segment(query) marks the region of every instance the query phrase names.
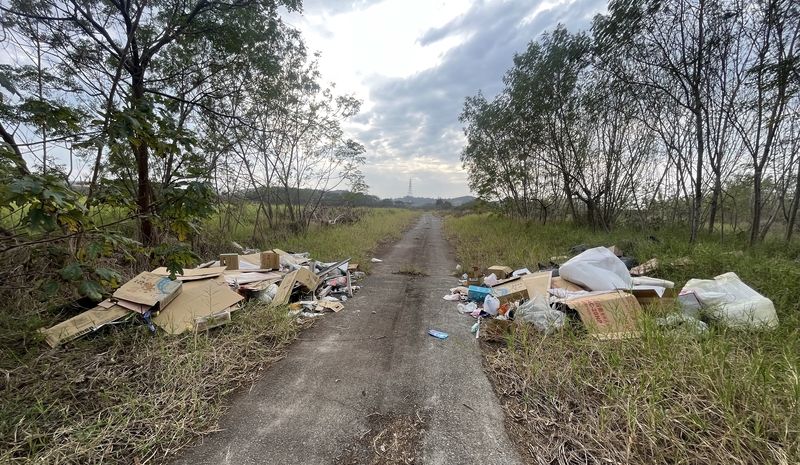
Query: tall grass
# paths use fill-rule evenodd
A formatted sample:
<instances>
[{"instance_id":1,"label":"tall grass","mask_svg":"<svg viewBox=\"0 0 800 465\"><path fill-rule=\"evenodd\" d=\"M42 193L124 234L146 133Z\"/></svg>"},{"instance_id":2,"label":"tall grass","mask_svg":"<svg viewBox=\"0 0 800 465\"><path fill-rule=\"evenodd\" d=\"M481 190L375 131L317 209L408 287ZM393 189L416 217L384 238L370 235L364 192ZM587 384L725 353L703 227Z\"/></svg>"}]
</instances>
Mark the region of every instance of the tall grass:
<instances>
[{"instance_id":1,"label":"tall grass","mask_svg":"<svg viewBox=\"0 0 800 465\"><path fill-rule=\"evenodd\" d=\"M0 463L97 464L163 463L196 438L213 430L224 411L225 396L233 390L257 380L268 366L280 359L301 328L282 308L271 308L257 302L251 303L233 313L231 323L204 333L171 336L159 331L151 333L139 318L102 328L97 332L53 350L48 348L36 329L50 326L75 314L80 310L32 311L26 307L38 304L21 288L14 298L0 304ZM350 257L369 270L369 259L381 243L398 237L417 217L418 213L405 210L379 210L369 212L354 224L312 229L302 236L260 246L310 252L313 259L332 261ZM221 238L228 245L231 238Z\"/></svg>"},{"instance_id":2,"label":"tall grass","mask_svg":"<svg viewBox=\"0 0 800 465\"><path fill-rule=\"evenodd\" d=\"M702 237L697 245L689 245L684 231L660 230L655 233L621 230L603 234L563 225L538 226L486 215L447 219L444 228L464 265L487 266L498 264L530 268L567 253L573 245L604 246L617 245L640 262L655 257L663 264L653 275L674 281L680 288L689 277L710 278L727 271L735 271L743 281L774 301L781 326L773 331L734 330L712 325L711 332L698 338L681 331L663 330L653 320L674 308L645 310L642 337L619 341L597 341L572 328L552 337L519 330L504 346L487 351L487 361L512 422L512 435L527 453L528 463L800 463L800 270L796 262L800 249L796 243L769 242L747 249L744 238L730 238ZM689 256L688 265L677 260Z\"/></svg>"}]
</instances>

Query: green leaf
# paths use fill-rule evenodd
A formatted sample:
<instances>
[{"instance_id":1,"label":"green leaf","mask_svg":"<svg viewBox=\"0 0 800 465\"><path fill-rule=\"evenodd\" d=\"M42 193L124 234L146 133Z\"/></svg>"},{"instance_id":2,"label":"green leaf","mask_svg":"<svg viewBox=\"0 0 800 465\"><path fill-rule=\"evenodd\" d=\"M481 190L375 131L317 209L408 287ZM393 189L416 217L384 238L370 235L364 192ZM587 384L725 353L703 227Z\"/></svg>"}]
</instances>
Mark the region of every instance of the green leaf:
<instances>
[{"instance_id":1,"label":"green leaf","mask_svg":"<svg viewBox=\"0 0 800 465\"><path fill-rule=\"evenodd\" d=\"M98 268L94 271L101 279L101 284L108 285L114 288L118 287L122 279L120 275L115 271L111 269L103 268Z\"/></svg>"},{"instance_id":2,"label":"green leaf","mask_svg":"<svg viewBox=\"0 0 800 465\"><path fill-rule=\"evenodd\" d=\"M86 249L88 256L89 260L94 260L101 256L103 256L110 252L110 247L106 244L102 242L97 241L93 241L87 244Z\"/></svg>"},{"instance_id":3,"label":"green leaf","mask_svg":"<svg viewBox=\"0 0 800 465\"><path fill-rule=\"evenodd\" d=\"M51 231L56 230L57 224L53 217L46 212L41 204L37 204L36 206L31 206L26 216L26 220L32 229L40 229L46 231Z\"/></svg>"},{"instance_id":4,"label":"green leaf","mask_svg":"<svg viewBox=\"0 0 800 465\"><path fill-rule=\"evenodd\" d=\"M42 285L40 289L41 293L38 299L43 302L48 300L57 292L60 287L60 283L57 281L49 281Z\"/></svg>"},{"instance_id":5,"label":"green leaf","mask_svg":"<svg viewBox=\"0 0 800 465\"><path fill-rule=\"evenodd\" d=\"M169 279L174 280L175 280L177 274L183 274L183 267L180 263L176 262L170 262L167 267L167 269L170 273Z\"/></svg>"},{"instance_id":6,"label":"green leaf","mask_svg":"<svg viewBox=\"0 0 800 465\"><path fill-rule=\"evenodd\" d=\"M103 286L95 281L91 280L86 280L81 283L78 290L80 295L86 296L90 298L95 301L99 301L103 299L103 295L102 295L105 290Z\"/></svg>"},{"instance_id":7,"label":"green leaf","mask_svg":"<svg viewBox=\"0 0 800 465\"><path fill-rule=\"evenodd\" d=\"M67 281L76 280L80 278L83 274L83 270L81 266L77 263L73 263L59 270L60 277Z\"/></svg>"}]
</instances>

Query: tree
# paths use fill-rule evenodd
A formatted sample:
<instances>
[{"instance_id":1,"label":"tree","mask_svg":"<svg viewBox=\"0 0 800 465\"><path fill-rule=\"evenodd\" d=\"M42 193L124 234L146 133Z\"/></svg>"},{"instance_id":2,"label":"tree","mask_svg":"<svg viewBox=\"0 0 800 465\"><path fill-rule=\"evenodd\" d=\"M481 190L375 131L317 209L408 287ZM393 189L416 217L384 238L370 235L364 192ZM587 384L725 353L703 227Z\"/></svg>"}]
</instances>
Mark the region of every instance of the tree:
<instances>
[{"instance_id":1,"label":"tree","mask_svg":"<svg viewBox=\"0 0 800 465\"><path fill-rule=\"evenodd\" d=\"M179 81L175 79L179 70L169 66L175 57L182 56L189 60L198 49L218 51L222 56L269 51L269 45L283 32L277 8L300 9L298 0L235 0L231 2L214 0L165 0L157 2L134 1L70 0L40 0L35 2L11 0L0 5L5 21L33 21L46 30L48 43L58 55L64 76L84 84L84 103L102 119L96 121L99 133L95 139L96 146L108 145L121 164L130 156L132 163L127 164L136 178L136 203L139 217L141 239L147 245L154 244L156 239L153 222L153 189L151 175L151 157L168 157L190 144L184 124L173 117L176 102L193 106L198 104L164 87L176 82L190 82L197 87L208 76L198 68ZM102 150L98 149L92 185L97 181Z\"/></svg>"}]
</instances>

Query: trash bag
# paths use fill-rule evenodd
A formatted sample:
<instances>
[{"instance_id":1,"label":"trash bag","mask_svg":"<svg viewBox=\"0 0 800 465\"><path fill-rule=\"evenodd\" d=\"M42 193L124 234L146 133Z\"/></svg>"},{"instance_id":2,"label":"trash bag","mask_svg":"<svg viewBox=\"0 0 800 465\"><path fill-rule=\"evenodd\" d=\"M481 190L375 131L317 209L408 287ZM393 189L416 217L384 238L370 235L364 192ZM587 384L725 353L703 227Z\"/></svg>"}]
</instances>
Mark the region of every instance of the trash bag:
<instances>
[{"instance_id":1,"label":"trash bag","mask_svg":"<svg viewBox=\"0 0 800 465\"><path fill-rule=\"evenodd\" d=\"M493 273L488 276L484 278L484 285L491 287L496 285L498 284L498 280L497 276Z\"/></svg>"},{"instance_id":2,"label":"trash bag","mask_svg":"<svg viewBox=\"0 0 800 465\"><path fill-rule=\"evenodd\" d=\"M693 291L703 308L708 311L711 317L730 327L757 327L776 328L778 324L778 319L773 302L745 284L740 279L735 273L731 272L717 276L712 280L692 279L687 282L681 293Z\"/></svg>"},{"instance_id":3,"label":"trash bag","mask_svg":"<svg viewBox=\"0 0 800 465\"><path fill-rule=\"evenodd\" d=\"M566 315L562 312L551 309L545 297L537 292L532 299L524 303L517 308L514 317L514 321L520 321L531 324L539 331L546 334L552 334L558 331L564 327L566 320Z\"/></svg>"},{"instance_id":4,"label":"trash bag","mask_svg":"<svg viewBox=\"0 0 800 465\"><path fill-rule=\"evenodd\" d=\"M559 268L560 276L569 281L580 285L592 291L600 291L622 289L630 289L632 285L630 273L624 263L606 247L597 247L586 251L569 260Z\"/></svg>"}]
</instances>

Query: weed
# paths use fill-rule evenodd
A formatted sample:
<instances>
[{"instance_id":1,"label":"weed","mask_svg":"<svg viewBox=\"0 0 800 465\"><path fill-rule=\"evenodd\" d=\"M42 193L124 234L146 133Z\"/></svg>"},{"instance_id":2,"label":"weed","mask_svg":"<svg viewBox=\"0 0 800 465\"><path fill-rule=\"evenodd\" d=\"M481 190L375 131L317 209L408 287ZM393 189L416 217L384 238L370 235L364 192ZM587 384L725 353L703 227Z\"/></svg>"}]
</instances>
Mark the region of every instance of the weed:
<instances>
[{"instance_id":1,"label":"weed","mask_svg":"<svg viewBox=\"0 0 800 465\"><path fill-rule=\"evenodd\" d=\"M428 274L424 271L412 263L407 262L402 264L399 270L392 272L395 274L405 275L412 276L428 276Z\"/></svg>"}]
</instances>

